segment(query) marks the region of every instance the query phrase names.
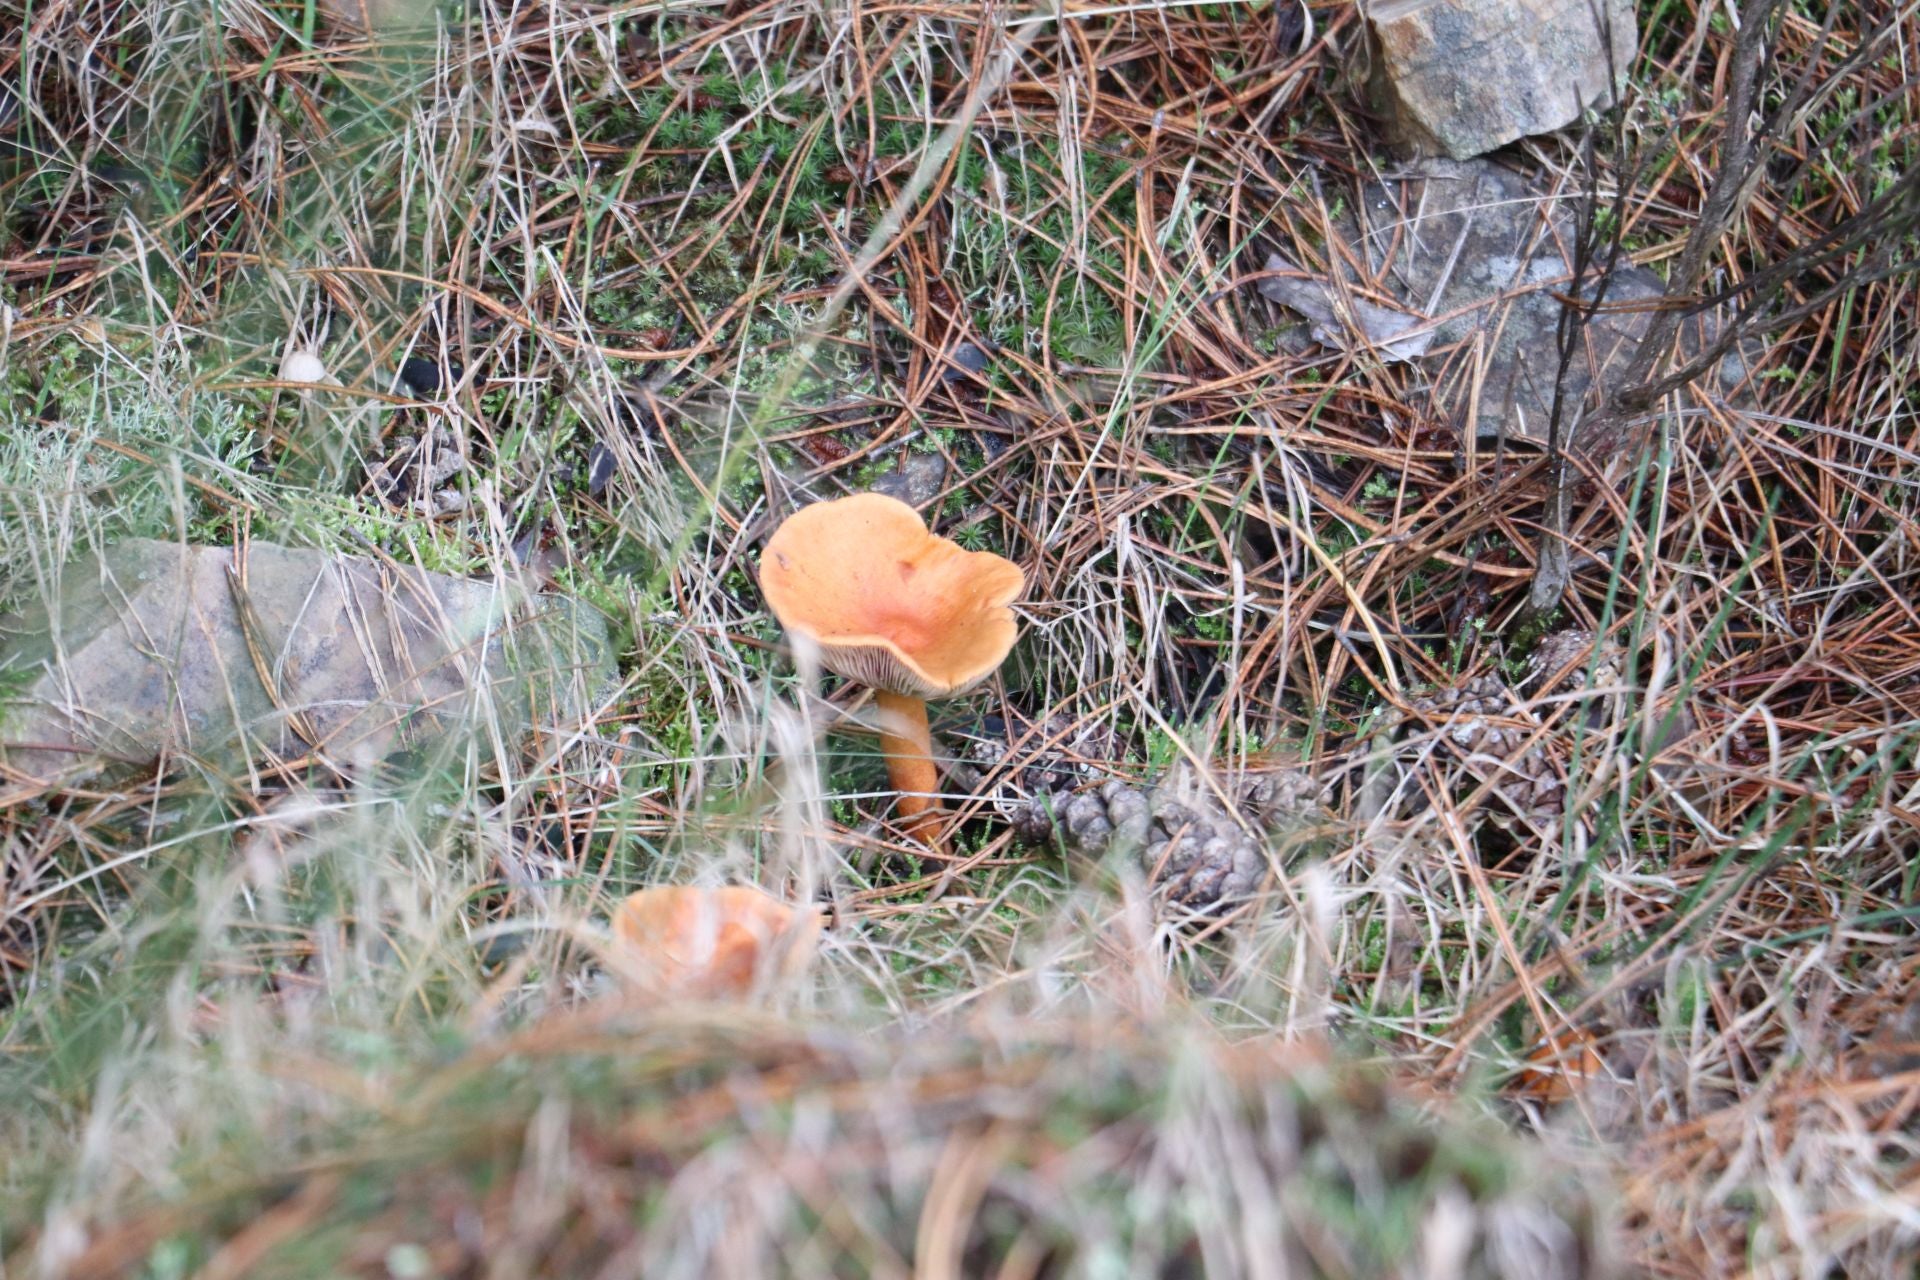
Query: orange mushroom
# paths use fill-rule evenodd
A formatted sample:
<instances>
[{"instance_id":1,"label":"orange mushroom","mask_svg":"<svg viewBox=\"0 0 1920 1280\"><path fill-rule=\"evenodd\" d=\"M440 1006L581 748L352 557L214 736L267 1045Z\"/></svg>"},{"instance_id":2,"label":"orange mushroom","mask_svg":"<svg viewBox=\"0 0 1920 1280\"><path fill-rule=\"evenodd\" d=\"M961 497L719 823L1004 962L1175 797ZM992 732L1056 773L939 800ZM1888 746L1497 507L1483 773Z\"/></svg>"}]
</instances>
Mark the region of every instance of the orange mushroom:
<instances>
[{"instance_id":1,"label":"orange mushroom","mask_svg":"<svg viewBox=\"0 0 1920 1280\"><path fill-rule=\"evenodd\" d=\"M784 521L767 543L760 565L761 590L784 628L815 646L826 669L873 689L879 710L882 747L907 830L930 845L939 822L938 781L926 711L926 700L957 696L982 682L1003 662L1018 633L1010 605L1025 587L1022 569L996 554L968 551L930 532L913 507L885 495L870 493L805 506Z\"/></svg>"},{"instance_id":2,"label":"orange mushroom","mask_svg":"<svg viewBox=\"0 0 1920 1280\"><path fill-rule=\"evenodd\" d=\"M1597 1051L1598 1040L1591 1032L1577 1028L1562 1028L1547 1035L1543 1043L1530 1053L1519 1078L1522 1093L1548 1103L1563 1102L1606 1073L1606 1063Z\"/></svg>"},{"instance_id":3,"label":"orange mushroom","mask_svg":"<svg viewBox=\"0 0 1920 1280\"><path fill-rule=\"evenodd\" d=\"M638 979L657 994L703 997L745 994L758 980L795 973L805 966L817 943L823 920L817 907L796 908L750 886L703 887L662 884L631 894L613 915L613 932L622 960Z\"/></svg>"}]
</instances>

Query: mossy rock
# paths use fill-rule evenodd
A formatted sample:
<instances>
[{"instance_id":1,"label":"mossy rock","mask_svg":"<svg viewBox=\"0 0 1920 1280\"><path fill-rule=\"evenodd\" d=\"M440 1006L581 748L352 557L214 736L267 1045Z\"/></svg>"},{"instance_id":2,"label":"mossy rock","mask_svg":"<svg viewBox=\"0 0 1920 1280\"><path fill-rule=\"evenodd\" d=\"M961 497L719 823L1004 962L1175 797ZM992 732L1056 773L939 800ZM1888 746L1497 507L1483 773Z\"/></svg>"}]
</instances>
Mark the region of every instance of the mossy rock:
<instances>
[{"instance_id":1,"label":"mossy rock","mask_svg":"<svg viewBox=\"0 0 1920 1280\"><path fill-rule=\"evenodd\" d=\"M133 539L67 564L46 587L45 603L0 622L0 669L7 676L0 704L0 763L34 779L63 782L148 768L163 757L296 759L316 753L337 766L364 764L478 726L507 725L514 740L532 728L578 722L613 675L604 620L574 600L533 595L510 583L452 577L400 564L254 542L242 549Z\"/></svg>"}]
</instances>

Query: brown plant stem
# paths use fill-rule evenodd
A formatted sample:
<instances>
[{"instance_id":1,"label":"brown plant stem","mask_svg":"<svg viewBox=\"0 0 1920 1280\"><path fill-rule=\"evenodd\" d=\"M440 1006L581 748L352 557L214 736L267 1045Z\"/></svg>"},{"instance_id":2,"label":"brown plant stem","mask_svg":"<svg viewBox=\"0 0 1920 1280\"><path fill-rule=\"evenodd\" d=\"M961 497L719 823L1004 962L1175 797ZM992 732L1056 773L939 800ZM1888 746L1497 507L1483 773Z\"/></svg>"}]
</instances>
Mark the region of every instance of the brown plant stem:
<instances>
[{"instance_id":1,"label":"brown plant stem","mask_svg":"<svg viewBox=\"0 0 1920 1280\"><path fill-rule=\"evenodd\" d=\"M942 812L937 798L938 774L932 755L932 744L925 699L876 689L882 749L886 757L891 784L898 794L896 807L906 831L938 853L941 847L936 837Z\"/></svg>"}]
</instances>

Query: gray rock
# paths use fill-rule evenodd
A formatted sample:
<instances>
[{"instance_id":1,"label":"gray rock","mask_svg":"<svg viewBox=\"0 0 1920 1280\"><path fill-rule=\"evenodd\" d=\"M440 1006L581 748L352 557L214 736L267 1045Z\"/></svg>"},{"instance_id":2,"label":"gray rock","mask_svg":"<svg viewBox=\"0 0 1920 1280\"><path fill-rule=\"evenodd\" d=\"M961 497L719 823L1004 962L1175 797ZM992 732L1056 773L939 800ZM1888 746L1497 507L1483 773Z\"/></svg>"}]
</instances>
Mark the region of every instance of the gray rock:
<instances>
[{"instance_id":1,"label":"gray rock","mask_svg":"<svg viewBox=\"0 0 1920 1280\"><path fill-rule=\"evenodd\" d=\"M1611 77L1607 44L1601 33L1602 4L1592 0L1379 0L1369 7L1370 94L1395 144L1414 154L1471 158L1523 137L1557 130L1577 120L1584 109L1610 104L1633 59L1637 43L1634 10L1629 0L1604 0L1605 23L1611 36Z\"/></svg>"},{"instance_id":2,"label":"gray rock","mask_svg":"<svg viewBox=\"0 0 1920 1280\"><path fill-rule=\"evenodd\" d=\"M230 756L296 758L317 750L334 764L350 767L431 742L452 729L494 720L517 734L532 724L565 724L581 716L614 673L604 623L594 612L565 599L529 597L516 588L316 551L252 542L241 567L236 549L132 540L67 565L47 592L52 603L0 621L0 764L37 779L73 782L101 773L150 768L164 753L227 762Z\"/></svg>"},{"instance_id":3,"label":"gray rock","mask_svg":"<svg viewBox=\"0 0 1920 1280\"><path fill-rule=\"evenodd\" d=\"M1364 313L1353 314L1358 338L1375 344L1383 358L1414 359L1432 375L1434 414L1465 427L1470 419L1477 434L1543 442L1548 438L1558 363L1558 328L1564 296L1571 295L1576 193L1545 192L1520 172L1490 161L1429 159L1360 186L1354 215L1332 228L1347 246L1329 252L1328 261L1358 263L1361 276L1338 283L1305 282L1280 301L1296 309L1314 299L1301 290L1354 295L1363 290L1396 301L1410 318L1371 333ZM1665 291L1659 275L1626 263L1612 273L1601 312L1594 317L1568 369L1562 415L1563 438L1577 448L1593 449L1605 443L1574 429L1579 407L1599 403L1633 361ZM1712 331L1712 317L1692 317L1681 326L1681 350L1698 351ZM1732 391L1745 373L1737 354L1722 364L1719 390ZM1584 296L1592 298L1598 281L1591 266ZM1433 317L1431 329L1408 332ZM1430 347L1407 345L1424 336Z\"/></svg>"},{"instance_id":4,"label":"gray rock","mask_svg":"<svg viewBox=\"0 0 1920 1280\"><path fill-rule=\"evenodd\" d=\"M1474 418L1479 435L1508 435L1543 442L1548 438L1558 360L1559 297L1571 295L1575 195L1543 192L1523 175L1493 162L1430 160L1410 167L1403 175L1365 186L1360 204L1366 262L1377 263L1394 291L1428 315L1449 317L1436 326L1436 352L1450 351L1453 357L1435 365L1435 407L1464 426L1472 403L1477 361L1483 363ZM1601 443L1572 430L1577 408L1603 399L1632 362L1665 291L1663 279L1649 270L1623 262L1611 274L1603 303L1568 368L1562 414L1563 439L1589 449ZM1683 324L1682 347L1698 350L1706 323L1698 316ZM1594 298L1597 284L1591 269L1583 297Z\"/></svg>"},{"instance_id":5,"label":"gray rock","mask_svg":"<svg viewBox=\"0 0 1920 1280\"><path fill-rule=\"evenodd\" d=\"M991 348L972 341L962 341L949 354L947 367L941 372L941 380L947 382L964 381L969 374L981 374L987 370L991 362Z\"/></svg>"},{"instance_id":6,"label":"gray rock","mask_svg":"<svg viewBox=\"0 0 1920 1280\"><path fill-rule=\"evenodd\" d=\"M945 459L937 453L910 451L902 456L897 468L875 478L870 485L871 491L893 497L919 509L925 509L938 497L945 485L948 469Z\"/></svg>"}]
</instances>

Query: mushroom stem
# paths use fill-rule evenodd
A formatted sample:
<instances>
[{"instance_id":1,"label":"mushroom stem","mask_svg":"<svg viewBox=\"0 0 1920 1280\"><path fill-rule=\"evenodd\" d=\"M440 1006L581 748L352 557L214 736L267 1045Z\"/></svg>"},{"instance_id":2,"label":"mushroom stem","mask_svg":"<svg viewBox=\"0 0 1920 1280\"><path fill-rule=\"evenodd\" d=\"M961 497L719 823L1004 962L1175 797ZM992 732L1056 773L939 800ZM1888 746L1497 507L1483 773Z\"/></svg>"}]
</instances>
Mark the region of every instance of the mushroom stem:
<instances>
[{"instance_id":1,"label":"mushroom stem","mask_svg":"<svg viewBox=\"0 0 1920 1280\"><path fill-rule=\"evenodd\" d=\"M938 774L932 755L932 744L925 700L876 688L875 697L879 711L880 735L892 785L898 796L896 807L908 832L938 852L936 836L942 812L937 798Z\"/></svg>"}]
</instances>

